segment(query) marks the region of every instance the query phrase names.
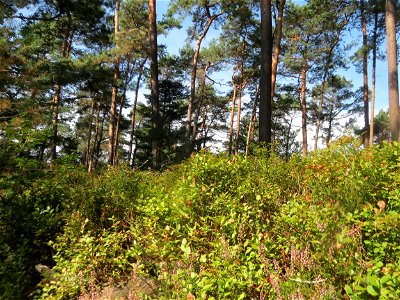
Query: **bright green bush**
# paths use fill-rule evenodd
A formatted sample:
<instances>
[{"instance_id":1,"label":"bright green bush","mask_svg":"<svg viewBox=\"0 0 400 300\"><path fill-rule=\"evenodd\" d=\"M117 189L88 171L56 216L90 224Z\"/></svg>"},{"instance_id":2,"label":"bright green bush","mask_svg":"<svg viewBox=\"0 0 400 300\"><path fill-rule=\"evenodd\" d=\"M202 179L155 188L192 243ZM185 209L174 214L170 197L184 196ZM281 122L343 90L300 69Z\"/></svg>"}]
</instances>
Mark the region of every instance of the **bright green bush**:
<instances>
[{"instance_id":1,"label":"bright green bush","mask_svg":"<svg viewBox=\"0 0 400 300\"><path fill-rule=\"evenodd\" d=\"M54 241L50 243L56 251L54 258L56 264L52 270L52 274L42 282L40 295L41 299L70 299L75 298L86 292L94 293L100 291L105 278L111 278L115 280L122 280L129 278L130 274L125 271L134 265L135 258L130 256L127 246L130 237L128 233L122 229L120 223L110 220L112 224L109 229L104 229L97 233L87 230L86 225L90 222L87 218L81 223L82 217L77 213L71 217L70 223L66 224L64 234Z\"/></svg>"},{"instance_id":2,"label":"bright green bush","mask_svg":"<svg viewBox=\"0 0 400 300\"><path fill-rule=\"evenodd\" d=\"M61 217L63 189L59 185L55 184L49 174L40 174L24 176L13 174L0 180L0 279L0 299L26 299L32 291L34 286L41 279L35 269L35 265L40 263L52 266L52 250L47 244L49 240L54 239L61 230L64 222Z\"/></svg>"},{"instance_id":3,"label":"bright green bush","mask_svg":"<svg viewBox=\"0 0 400 300\"><path fill-rule=\"evenodd\" d=\"M67 166L58 170L54 177L37 185L55 187L50 194L43 193L30 200L40 206L44 215L51 213L59 223L55 226L32 212L33 220L39 220L43 226L34 227L34 232L43 232L41 248L46 249L48 240L53 252L51 259L52 276L43 278L35 297L43 299L70 299L89 294L101 295L110 284L115 287L122 286L156 299L175 299L195 297L199 299L289 299L293 298L318 299L335 299L350 296L354 299L388 298L395 299L399 297L400 283L399 217L400 209L400 147L398 143L385 144L363 150L357 142L345 138L332 144L329 148L313 153L308 158L294 157L286 161L272 154L268 157L262 149L256 151L254 156L247 158L201 153L183 163L161 173L133 171L123 167L107 169L96 175L90 175ZM139 281L150 282L151 289L137 289L133 283ZM7 261L16 265L28 263L9 256ZM22 188L18 193L30 199ZM21 245L18 250L30 249Z\"/></svg>"},{"instance_id":4,"label":"bright green bush","mask_svg":"<svg viewBox=\"0 0 400 300\"><path fill-rule=\"evenodd\" d=\"M365 269L363 273L355 277L351 285L346 285L346 290L352 297L362 299L398 299L400 296L400 182L400 149L398 142L375 149L373 154L374 160L380 166L377 172L382 180L378 181L382 189L376 194L379 196L374 204L367 204L352 214L353 222L359 224L363 232L364 258Z\"/></svg>"}]
</instances>

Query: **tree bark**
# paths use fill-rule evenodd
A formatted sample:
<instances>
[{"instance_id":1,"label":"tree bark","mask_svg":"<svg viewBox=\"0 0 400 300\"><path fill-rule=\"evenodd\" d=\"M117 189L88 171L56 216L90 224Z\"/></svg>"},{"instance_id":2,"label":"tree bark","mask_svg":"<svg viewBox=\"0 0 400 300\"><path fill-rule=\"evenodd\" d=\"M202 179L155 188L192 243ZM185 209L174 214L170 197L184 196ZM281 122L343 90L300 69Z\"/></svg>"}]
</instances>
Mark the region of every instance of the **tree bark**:
<instances>
[{"instance_id":1,"label":"tree bark","mask_svg":"<svg viewBox=\"0 0 400 300\"><path fill-rule=\"evenodd\" d=\"M90 151L89 159L88 164L88 172L91 173L93 169L94 165L94 154L96 151L98 141L100 133L100 103L96 101L96 109L95 128L95 137L94 135L93 145Z\"/></svg>"},{"instance_id":2,"label":"tree bark","mask_svg":"<svg viewBox=\"0 0 400 300\"><path fill-rule=\"evenodd\" d=\"M191 132L192 120L192 116L193 106L195 102L196 79L197 71L198 60L201 46L201 44L209 29L215 19L219 17L222 13L214 15L210 15L209 7L210 6L206 5L207 16L208 18L205 27L203 31L197 39L196 43L195 52L193 58L192 70L191 75L190 92L190 96L189 100L187 113L186 128L188 140L188 156L193 152L192 143L191 137L192 138Z\"/></svg>"},{"instance_id":3,"label":"tree bark","mask_svg":"<svg viewBox=\"0 0 400 300\"><path fill-rule=\"evenodd\" d=\"M118 152L119 147L121 126L122 116L122 111L127 99L126 96L127 91L130 80L131 82L132 76L132 62L128 59L127 64L125 72L124 81L121 100L119 106L118 115L115 132L114 147L114 155L113 162L114 160L114 165L118 165L119 161L119 150Z\"/></svg>"},{"instance_id":4,"label":"tree bark","mask_svg":"<svg viewBox=\"0 0 400 300\"><path fill-rule=\"evenodd\" d=\"M247 158L249 153L250 142L252 138L252 134L254 131L254 125L256 121L256 115L257 105L259 94L259 86L257 86L255 98L253 103L251 119L250 120L248 130L246 142L246 146L245 155Z\"/></svg>"},{"instance_id":5,"label":"tree bark","mask_svg":"<svg viewBox=\"0 0 400 300\"><path fill-rule=\"evenodd\" d=\"M301 76L301 99L302 121L302 150L303 156L307 156L308 152L307 135L307 113L306 100L306 96L307 68L308 66L307 61L307 57L306 59L307 54L305 53L304 55Z\"/></svg>"},{"instance_id":6,"label":"tree bark","mask_svg":"<svg viewBox=\"0 0 400 300\"><path fill-rule=\"evenodd\" d=\"M246 45L244 37L243 38L242 43L240 67L240 75L239 92L238 105L236 130L235 147L235 155L237 156L239 151L239 147L240 127L241 117L242 97L243 91L246 85L247 81L244 75L244 65L245 57Z\"/></svg>"},{"instance_id":7,"label":"tree bark","mask_svg":"<svg viewBox=\"0 0 400 300\"><path fill-rule=\"evenodd\" d=\"M92 140L92 135L93 119L95 107L95 99L92 99L91 109L89 123L88 134L87 143L87 147L85 153L85 164L87 168L89 165L90 160L91 156L91 152L92 146L91 148Z\"/></svg>"},{"instance_id":8,"label":"tree bark","mask_svg":"<svg viewBox=\"0 0 400 300\"><path fill-rule=\"evenodd\" d=\"M321 87L321 92L318 110L317 121L317 123L315 135L315 139L314 150L316 150L318 145L319 133L320 128L321 124L321 117L324 99L325 93L325 84L327 76L329 71L332 66L333 55L333 51L338 44L340 40L340 34L338 33L334 41L330 46L330 49L329 49L327 61L324 67L324 72ZM341 29L343 29L345 25L346 25L348 21L346 21Z\"/></svg>"},{"instance_id":9,"label":"tree bark","mask_svg":"<svg viewBox=\"0 0 400 300\"><path fill-rule=\"evenodd\" d=\"M131 128L129 144L128 159L129 164L133 167L133 159L131 162L133 151L133 145L135 133L136 112L137 108L137 103L140 86L140 84L143 73L144 64L146 63L147 59L144 59L140 65L139 68L139 74L136 82L134 98L133 103L132 113L131 120Z\"/></svg>"},{"instance_id":10,"label":"tree bark","mask_svg":"<svg viewBox=\"0 0 400 300\"><path fill-rule=\"evenodd\" d=\"M318 108L317 121L315 134L314 149L316 151L318 146L319 132L321 124L321 117L324 99L325 93L325 85L327 73L327 70L325 69L321 85L319 104Z\"/></svg>"},{"instance_id":11,"label":"tree bark","mask_svg":"<svg viewBox=\"0 0 400 300\"><path fill-rule=\"evenodd\" d=\"M373 146L374 132L374 120L375 104L376 82L376 71L377 49L377 41L378 19L378 13L374 11L374 28L373 32L372 51L372 72L371 76L372 76L371 90L372 88L371 99L370 125L369 140L369 145Z\"/></svg>"},{"instance_id":12,"label":"tree bark","mask_svg":"<svg viewBox=\"0 0 400 300\"><path fill-rule=\"evenodd\" d=\"M126 89L122 94L120 103L117 115L117 120L115 130L114 145L113 165L116 166L117 166L119 162L119 153L118 148L119 150L120 131L120 127L122 119L122 111L124 104L125 106L126 98Z\"/></svg>"},{"instance_id":13,"label":"tree bark","mask_svg":"<svg viewBox=\"0 0 400 300\"><path fill-rule=\"evenodd\" d=\"M333 112L335 95L335 91L333 88L332 93L332 97L330 105L328 121L328 128L326 142L326 144L328 147L331 140L332 134L332 124L334 119Z\"/></svg>"},{"instance_id":14,"label":"tree bark","mask_svg":"<svg viewBox=\"0 0 400 300\"><path fill-rule=\"evenodd\" d=\"M285 4L286 0L280 0L279 5L278 13L278 17L276 21L275 33L274 44L274 48L272 62L271 84L271 95L272 101L275 96L275 91L277 72L277 68L279 60L279 56L281 47L282 32L283 24L283 16Z\"/></svg>"},{"instance_id":15,"label":"tree bark","mask_svg":"<svg viewBox=\"0 0 400 300\"><path fill-rule=\"evenodd\" d=\"M238 153L239 147L240 127L241 115L242 97L242 84L239 84L238 108L237 112L236 121L235 147L235 154L237 157Z\"/></svg>"},{"instance_id":16,"label":"tree bark","mask_svg":"<svg viewBox=\"0 0 400 300\"><path fill-rule=\"evenodd\" d=\"M272 86L272 27L271 4L271 0L261 0L261 61L260 92L259 115L259 141L266 143L267 148L271 148L272 136L272 97L271 99L272 91L271 84Z\"/></svg>"},{"instance_id":17,"label":"tree bark","mask_svg":"<svg viewBox=\"0 0 400 300\"><path fill-rule=\"evenodd\" d=\"M154 169L158 169L160 164L160 141L161 137L160 130L161 130L160 123L159 99L158 82L158 66L157 35L156 12L156 0L149 0L149 27L150 49L150 58L151 62L150 66L151 80L150 79L151 87L152 118L152 166Z\"/></svg>"},{"instance_id":18,"label":"tree bark","mask_svg":"<svg viewBox=\"0 0 400 300\"><path fill-rule=\"evenodd\" d=\"M107 113L104 109L103 114L103 118L102 116L99 129L99 133L96 148L96 154L94 158L94 165L93 163L94 168L96 168L98 164L100 155L101 147L101 145L103 138L104 123L106 118Z\"/></svg>"},{"instance_id":19,"label":"tree bark","mask_svg":"<svg viewBox=\"0 0 400 300\"><path fill-rule=\"evenodd\" d=\"M192 149L194 149L196 143L196 139L198 128L198 121L200 114L201 108L204 102L206 81L207 72L210 66L210 63L208 62L205 67L204 70L204 75L202 79L203 79L201 83L201 91L200 100L198 104L197 105L194 117L193 124L192 139L191 137L192 145Z\"/></svg>"},{"instance_id":20,"label":"tree bark","mask_svg":"<svg viewBox=\"0 0 400 300\"><path fill-rule=\"evenodd\" d=\"M50 167L53 168L54 166L54 161L57 157L58 132L58 126L59 108L61 97L61 89L62 89L60 81L58 80L55 85L55 93L52 100L52 127L53 133L51 147L51 163ZM72 45L73 36L72 27L71 29L72 23L72 18L70 14L68 14L68 23L67 30L64 37L61 52L63 58L68 58L70 54Z\"/></svg>"},{"instance_id":21,"label":"tree bark","mask_svg":"<svg viewBox=\"0 0 400 300\"><path fill-rule=\"evenodd\" d=\"M208 111L208 110L207 106L206 108L202 113L202 125L201 130L203 143L202 148L204 149L206 148L207 136L206 123L206 119Z\"/></svg>"},{"instance_id":22,"label":"tree bark","mask_svg":"<svg viewBox=\"0 0 400 300\"><path fill-rule=\"evenodd\" d=\"M232 75L233 92L231 109L230 116L229 139L228 150L228 154L230 155L232 154L233 140L233 132L234 116L236 104L236 93L237 89L236 85L234 81L234 75Z\"/></svg>"},{"instance_id":23,"label":"tree bark","mask_svg":"<svg viewBox=\"0 0 400 300\"><path fill-rule=\"evenodd\" d=\"M399 141L399 129L400 125L399 114L399 93L398 80L397 57L396 30L396 21L395 17L396 9L396 0L386 0L385 8L386 16L386 29L387 49L388 71L389 104L390 125L391 131L391 141Z\"/></svg>"},{"instance_id":24,"label":"tree bark","mask_svg":"<svg viewBox=\"0 0 400 300\"><path fill-rule=\"evenodd\" d=\"M59 106L61 94L61 85L60 83L56 83L55 90L55 95L53 96L52 121L52 127L53 133L51 149L51 166L53 167L54 160L57 158L57 154L58 134L58 124Z\"/></svg>"},{"instance_id":25,"label":"tree bark","mask_svg":"<svg viewBox=\"0 0 400 300\"><path fill-rule=\"evenodd\" d=\"M367 23L365 15L365 9L364 0L360 0L361 17L362 29L363 42L362 53L363 75L363 92L364 114L364 125L363 142L365 146L368 146L369 140L369 105L368 74L368 46L367 27Z\"/></svg>"},{"instance_id":26,"label":"tree bark","mask_svg":"<svg viewBox=\"0 0 400 300\"><path fill-rule=\"evenodd\" d=\"M291 116L291 117L288 128L286 137L285 146L285 158L288 159L289 157L290 141L290 134L292 127L294 116Z\"/></svg>"},{"instance_id":27,"label":"tree bark","mask_svg":"<svg viewBox=\"0 0 400 300\"><path fill-rule=\"evenodd\" d=\"M119 72L119 66L120 60L119 55L117 52L114 64L114 68L113 81L111 103L110 109L109 124L109 130L108 134L109 138L108 145L108 163L113 166L114 164L114 152L116 151L115 147L114 149L116 136L117 108L118 84ZM114 24L115 44L117 50L119 46L118 40L119 28L119 15L120 3L118 0L115 3Z\"/></svg>"}]
</instances>

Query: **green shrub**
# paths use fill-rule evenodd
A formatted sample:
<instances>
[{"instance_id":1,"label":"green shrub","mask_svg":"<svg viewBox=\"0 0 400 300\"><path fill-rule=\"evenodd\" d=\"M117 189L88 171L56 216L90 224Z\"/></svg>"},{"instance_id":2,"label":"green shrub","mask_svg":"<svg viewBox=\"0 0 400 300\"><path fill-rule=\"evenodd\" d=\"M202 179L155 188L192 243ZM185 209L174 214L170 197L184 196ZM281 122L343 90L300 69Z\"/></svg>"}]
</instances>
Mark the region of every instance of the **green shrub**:
<instances>
[{"instance_id":1,"label":"green shrub","mask_svg":"<svg viewBox=\"0 0 400 300\"><path fill-rule=\"evenodd\" d=\"M130 238L129 234L120 228L121 225L113 220L109 220L112 224L109 229L104 229L99 232L95 233L87 229L86 226L90 221L86 219L81 222L82 218L78 213L71 216L70 222L66 224L64 234L54 241L50 243L57 253L53 257L56 264L52 270L50 276L44 279L41 285L40 299L72 299L86 292L94 293L101 291L101 289L110 279L118 281L126 280L131 274L127 270L132 268L136 260L135 257L130 255L129 247L127 245Z\"/></svg>"},{"instance_id":2,"label":"green shrub","mask_svg":"<svg viewBox=\"0 0 400 300\"><path fill-rule=\"evenodd\" d=\"M112 286L114 295L123 290L125 294L135 292L138 297L161 299L197 298L202 299L250 299L254 298L275 299L303 298L307 299L374 298L395 299L399 297L399 267L400 159L400 145L395 143L364 149L355 141L345 138L305 158L296 156L286 161L272 154L267 156L263 149L256 149L254 156L247 158L201 153L181 164L159 173L133 171L126 167L108 168L95 175L89 175L66 165L58 169L52 177L37 182L31 187L25 186L17 192L5 190L7 197L18 194L23 203L31 203L29 225L40 237L40 248L54 251L52 256L46 254L52 267L51 276L44 276L35 297L43 299L69 299L88 296L98 300ZM8 253L3 269L29 264L25 259L31 249L32 244L18 244L18 252L4 246L1 252ZM147 289L138 288L138 282L146 282ZM6 218L11 220L13 214L4 210ZM20 278L28 278L20 269ZM45 192L40 187L52 187ZM10 207L18 207L16 202Z\"/></svg>"},{"instance_id":3,"label":"green shrub","mask_svg":"<svg viewBox=\"0 0 400 300\"><path fill-rule=\"evenodd\" d=\"M52 239L61 231L63 224L61 216L63 188L55 184L49 175L42 175L37 178L13 175L0 180L1 197L0 204L0 299L26 299L32 291L34 286L40 279L39 275L35 269L35 265L40 263L52 266L52 250L46 243Z\"/></svg>"}]
</instances>

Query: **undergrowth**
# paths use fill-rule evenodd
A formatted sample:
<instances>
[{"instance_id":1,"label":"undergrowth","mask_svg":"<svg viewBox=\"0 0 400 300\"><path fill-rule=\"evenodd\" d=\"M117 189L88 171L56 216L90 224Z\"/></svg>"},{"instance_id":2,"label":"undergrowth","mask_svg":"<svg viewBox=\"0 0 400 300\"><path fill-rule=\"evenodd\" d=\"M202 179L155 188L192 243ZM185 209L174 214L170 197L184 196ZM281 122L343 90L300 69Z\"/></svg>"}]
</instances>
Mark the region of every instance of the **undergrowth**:
<instances>
[{"instance_id":1,"label":"undergrowth","mask_svg":"<svg viewBox=\"0 0 400 300\"><path fill-rule=\"evenodd\" d=\"M400 295L400 171L400 147L399 143L385 144L363 150L357 142L349 139L341 139L326 149L315 152L306 158L293 157L287 161L273 155L268 157L262 149L249 158L201 153L181 164L159 173L137 171L124 167L110 168L96 175L89 175L83 170L62 165L54 174L39 175L21 184L23 179L10 176L2 180L0 272L2 276L0 299L15 294L15 283L26 287L17 298L56 299L340 299L398 299ZM28 284L37 281L35 268L39 263L49 266L34 289Z\"/></svg>"}]
</instances>

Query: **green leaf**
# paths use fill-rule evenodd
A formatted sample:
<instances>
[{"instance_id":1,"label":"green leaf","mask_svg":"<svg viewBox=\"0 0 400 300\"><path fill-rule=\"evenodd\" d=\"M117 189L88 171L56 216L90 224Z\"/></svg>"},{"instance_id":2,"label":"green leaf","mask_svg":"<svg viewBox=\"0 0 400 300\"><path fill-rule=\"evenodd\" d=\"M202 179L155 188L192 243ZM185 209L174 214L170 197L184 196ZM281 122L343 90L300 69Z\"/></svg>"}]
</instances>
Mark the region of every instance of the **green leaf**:
<instances>
[{"instance_id":1,"label":"green leaf","mask_svg":"<svg viewBox=\"0 0 400 300\"><path fill-rule=\"evenodd\" d=\"M353 294L352 288L348 285L345 285L345 290L346 292L349 296Z\"/></svg>"},{"instance_id":2,"label":"green leaf","mask_svg":"<svg viewBox=\"0 0 400 300\"><path fill-rule=\"evenodd\" d=\"M381 285L385 284L387 282L391 279L391 276L390 275L386 275L384 276L380 279L380 281Z\"/></svg>"},{"instance_id":3,"label":"green leaf","mask_svg":"<svg viewBox=\"0 0 400 300\"><path fill-rule=\"evenodd\" d=\"M368 277L368 282L374 286L377 287L379 287L379 281L377 276L373 275L373 276Z\"/></svg>"},{"instance_id":4,"label":"green leaf","mask_svg":"<svg viewBox=\"0 0 400 300\"><path fill-rule=\"evenodd\" d=\"M240 300L240 299L244 299L246 295L244 294L246 293L242 293L238 298Z\"/></svg>"},{"instance_id":5,"label":"green leaf","mask_svg":"<svg viewBox=\"0 0 400 300\"><path fill-rule=\"evenodd\" d=\"M368 285L367 287L367 291L370 295L374 296L378 296L378 293L373 286Z\"/></svg>"},{"instance_id":6,"label":"green leaf","mask_svg":"<svg viewBox=\"0 0 400 300\"><path fill-rule=\"evenodd\" d=\"M208 262L207 261L206 255L202 254L204 255L201 255L200 260L200 262L204 263Z\"/></svg>"},{"instance_id":7,"label":"green leaf","mask_svg":"<svg viewBox=\"0 0 400 300\"><path fill-rule=\"evenodd\" d=\"M190 246L186 244L188 243L187 242L186 238L183 238L181 245L180 249L181 247L181 250L186 254L184 255L189 255L191 252Z\"/></svg>"}]
</instances>

